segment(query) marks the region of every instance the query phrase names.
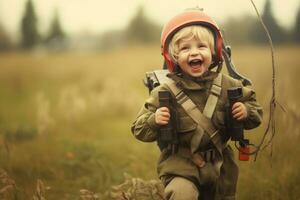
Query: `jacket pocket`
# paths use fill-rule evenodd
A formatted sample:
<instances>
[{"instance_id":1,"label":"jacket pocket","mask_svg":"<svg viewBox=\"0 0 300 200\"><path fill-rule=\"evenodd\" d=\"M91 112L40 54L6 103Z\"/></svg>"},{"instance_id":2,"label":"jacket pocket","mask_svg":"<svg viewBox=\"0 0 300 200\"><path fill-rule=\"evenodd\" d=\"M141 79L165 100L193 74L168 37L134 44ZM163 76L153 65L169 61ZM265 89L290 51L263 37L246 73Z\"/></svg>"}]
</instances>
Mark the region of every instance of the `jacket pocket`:
<instances>
[{"instance_id":1,"label":"jacket pocket","mask_svg":"<svg viewBox=\"0 0 300 200\"><path fill-rule=\"evenodd\" d=\"M178 119L177 131L180 133L185 133L193 131L197 128L197 124L188 116L180 116Z\"/></svg>"},{"instance_id":2,"label":"jacket pocket","mask_svg":"<svg viewBox=\"0 0 300 200\"><path fill-rule=\"evenodd\" d=\"M197 125L190 117L186 115L187 116L180 116L177 125L177 130L179 138L179 142L181 146L189 148L190 146L190 142L195 130L196 130L197 126Z\"/></svg>"}]
</instances>

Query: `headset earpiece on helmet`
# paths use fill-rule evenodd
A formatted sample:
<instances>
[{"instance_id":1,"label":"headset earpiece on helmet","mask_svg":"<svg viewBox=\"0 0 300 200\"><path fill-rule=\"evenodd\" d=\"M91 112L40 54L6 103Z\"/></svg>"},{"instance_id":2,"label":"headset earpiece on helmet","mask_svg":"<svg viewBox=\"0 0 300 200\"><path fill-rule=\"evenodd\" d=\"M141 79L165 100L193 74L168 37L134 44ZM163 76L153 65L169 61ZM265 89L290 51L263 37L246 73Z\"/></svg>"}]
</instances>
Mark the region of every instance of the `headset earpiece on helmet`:
<instances>
[{"instance_id":1,"label":"headset earpiece on helmet","mask_svg":"<svg viewBox=\"0 0 300 200\"><path fill-rule=\"evenodd\" d=\"M201 10L188 10L173 17L164 27L161 36L161 52L164 57L167 67L170 72L174 71L176 65L169 54L168 47L170 42L172 38L176 32L184 27L192 25L201 25L206 27L210 29L214 35L215 43L215 53L212 65L211 64L210 69L222 63L222 47L223 41L221 33L215 21L213 20L206 14Z\"/></svg>"}]
</instances>

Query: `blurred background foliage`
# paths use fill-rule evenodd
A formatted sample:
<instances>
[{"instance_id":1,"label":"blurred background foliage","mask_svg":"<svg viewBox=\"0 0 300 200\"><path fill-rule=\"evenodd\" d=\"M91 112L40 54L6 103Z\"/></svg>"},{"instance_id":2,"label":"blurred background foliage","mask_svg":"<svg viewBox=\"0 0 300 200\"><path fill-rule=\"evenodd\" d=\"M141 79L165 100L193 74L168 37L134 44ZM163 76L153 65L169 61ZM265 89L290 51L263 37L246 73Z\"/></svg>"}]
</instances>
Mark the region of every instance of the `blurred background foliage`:
<instances>
[{"instance_id":1,"label":"blurred background foliage","mask_svg":"<svg viewBox=\"0 0 300 200\"><path fill-rule=\"evenodd\" d=\"M119 196L115 197L109 193L121 187L111 187L125 182L132 186L129 193L137 193L136 187L147 184L153 189L154 182L146 182L129 177L138 177L146 180L157 179L156 167L159 151L155 144L145 144L134 139L130 132L130 126L148 94L147 89L143 86L142 79L147 71L161 68L162 64L159 41L161 26L150 20L141 5L125 28L106 32L95 36L87 33L75 37L65 30L58 10L54 10L52 19L46 32L41 32L37 25L39 20L36 14L37 10L32 0L28 0L25 5L24 13L20 22L19 39L15 41L1 24L4 19L0 19L0 166L0 199L64 199L68 200L81 199L123 199ZM275 43L275 55L277 75L277 96L279 104L276 114L276 122L277 134L272 145L260 154L256 162L238 162L240 169L240 176L238 188L238 199L248 200L285 199L296 200L300 199L300 149L298 148L300 140L299 114L300 104L299 85L300 45L300 9L296 16L295 24L289 29L280 26L272 14L272 1L267 0L262 15ZM232 18L220 25L229 44L233 45L233 58L239 71L251 79L257 92L257 98L265 109L264 125L246 134L255 144L259 143L267 121L268 105L271 94L271 59L266 36L257 19L250 16L242 16L238 18ZM156 199L152 196L129 199Z\"/></svg>"},{"instance_id":2,"label":"blurred background foliage","mask_svg":"<svg viewBox=\"0 0 300 200\"><path fill-rule=\"evenodd\" d=\"M149 19L145 14L143 6L139 7L135 14L124 29L120 30L110 30L90 39L88 34L81 36L81 42L78 42L78 38L73 37L64 31L60 21L59 11L56 9L53 14L53 18L46 33L40 33L38 26L39 19L36 14L36 9L32 0L28 0L26 4L20 26L20 40L12 44L10 36L6 32L4 27L0 25L0 50L19 49L28 49L37 47L47 49L64 49L85 48L106 50L112 48L128 45L134 43L158 43L162 27ZM230 18L221 25L223 31L226 38L230 43L239 45L250 44L266 44L268 40L259 21L255 17L246 15L239 18ZM286 28L279 25L274 16L272 10L272 0L267 0L262 13L262 17L267 27L271 33L273 40L275 44L292 43L299 43L300 17L300 9L299 7L294 25L290 28Z\"/></svg>"}]
</instances>

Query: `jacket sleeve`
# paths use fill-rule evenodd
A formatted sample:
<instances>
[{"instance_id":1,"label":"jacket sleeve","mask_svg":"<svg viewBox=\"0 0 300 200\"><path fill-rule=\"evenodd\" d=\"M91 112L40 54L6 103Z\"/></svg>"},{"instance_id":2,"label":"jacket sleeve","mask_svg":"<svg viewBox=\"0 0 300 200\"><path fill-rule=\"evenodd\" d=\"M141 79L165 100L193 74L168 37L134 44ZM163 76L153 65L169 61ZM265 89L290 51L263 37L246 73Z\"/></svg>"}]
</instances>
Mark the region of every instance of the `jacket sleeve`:
<instances>
[{"instance_id":1,"label":"jacket sleeve","mask_svg":"<svg viewBox=\"0 0 300 200\"><path fill-rule=\"evenodd\" d=\"M241 102L246 106L248 116L247 117L244 121L244 128L248 130L251 129L258 127L261 124L262 120L263 112L262 108L256 99L256 95L254 89L248 86L243 86L242 82L227 75L223 75L224 80L223 78L222 84L224 87L223 93L226 93L228 88L237 87L242 87L242 91L243 95L239 100ZM227 94L224 94L225 99L226 98L225 103L228 99Z\"/></svg>"},{"instance_id":2,"label":"jacket sleeve","mask_svg":"<svg viewBox=\"0 0 300 200\"><path fill-rule=\"evenodd\" d=\"M244 128L248 130L248 129L252 129L257 127L261 124L262 120L263 112L262 108L256 100L256 96L255 92L252 88L248 87L243 87L243 97L241 100L245 105L246 106L248 115L244 122Z\"/></svg>"},{"instance_id":3,"label":"jacket sleeve","mask_svg":"<svg viewBox=\"0 0 300 200\"><path fill-rule=\"evenodd\" d=\"M161 85L160 87L155 88L151 93L149 97L144 104L138 114L137 117L133 123L131 127L131 131L136 138L144 142L152 142L156 140L158 132L159 127L160 126L155 123L155 114L154 114L159 105L158 96L158 91L162 89Z\"/></svg>"}]
</instances>

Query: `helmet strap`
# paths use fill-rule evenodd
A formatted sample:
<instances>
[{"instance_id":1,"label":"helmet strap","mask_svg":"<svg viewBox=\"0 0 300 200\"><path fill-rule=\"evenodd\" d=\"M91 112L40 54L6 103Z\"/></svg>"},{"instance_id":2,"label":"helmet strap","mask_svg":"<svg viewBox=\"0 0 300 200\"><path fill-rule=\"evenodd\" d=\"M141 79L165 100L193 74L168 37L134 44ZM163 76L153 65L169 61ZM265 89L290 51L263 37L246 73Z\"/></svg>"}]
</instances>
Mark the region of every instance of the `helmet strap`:
<instances>
[{"instance_id":1,"label":"helmet strap","mask_svg":"<svg viewBox=\"0 0 300 200\"><path fill-rule=\"evenodd\" d=\"M223 64L222 62L219 62L218 66L217 64L217 68L216 72L219 73L221 72Z\"/></svg>"}]
</instances>

